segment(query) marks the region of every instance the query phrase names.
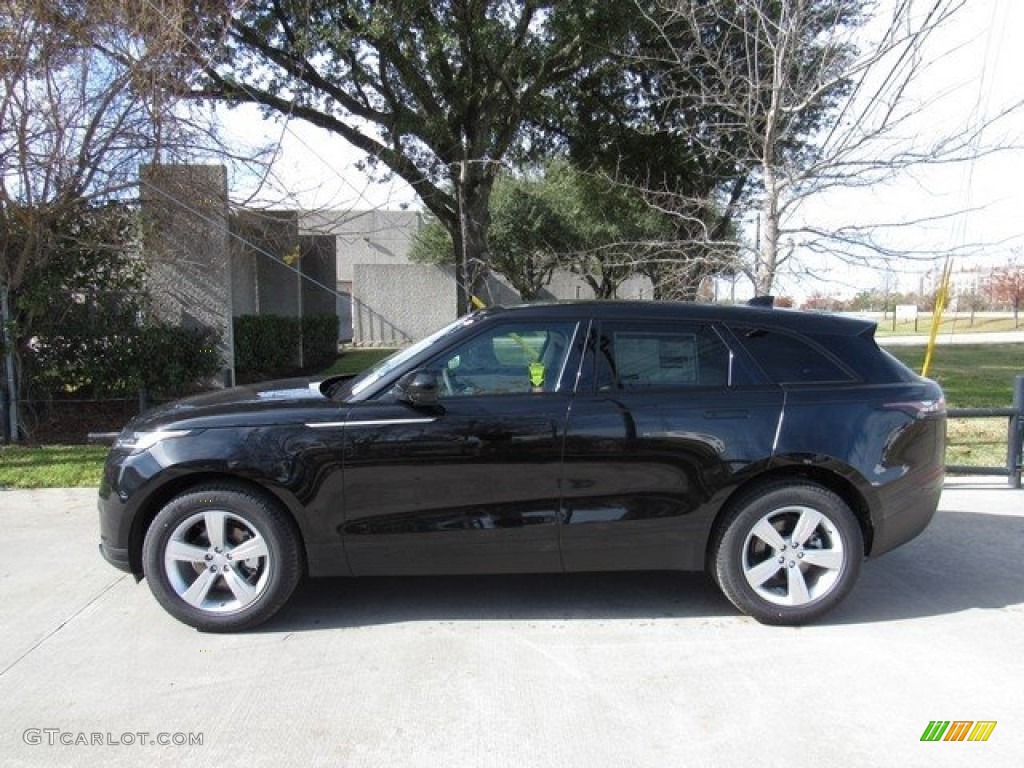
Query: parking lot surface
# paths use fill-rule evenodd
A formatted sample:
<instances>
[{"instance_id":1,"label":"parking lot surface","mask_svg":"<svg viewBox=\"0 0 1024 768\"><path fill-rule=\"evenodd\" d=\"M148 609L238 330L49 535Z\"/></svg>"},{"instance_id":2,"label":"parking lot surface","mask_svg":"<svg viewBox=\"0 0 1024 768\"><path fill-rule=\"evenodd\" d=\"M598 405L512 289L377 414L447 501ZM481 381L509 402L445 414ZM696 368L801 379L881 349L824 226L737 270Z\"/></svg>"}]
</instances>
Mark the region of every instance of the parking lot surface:
<instances>
[{"instance_id":1,"label":"parking lot surface","mask_svg":"<svg viewBox=\"0 0 1024 768\"><path fill-rule=\"evenodd\" d=\"M176 622L160 609L145 586L108 566L98 555L94 490L0 491L0 760L3 766L120 766L216 764L235 766L632 766L1020 766L1024 742L1024 492L1007 489L1003 480L949 480L936 520L917 540L866 565L852 596L820 624L796 629L766 627L737 614L703 575L660 573L467 578L334 580L304 584L282 613L256 631L228 636L202 634ZM996 721L988 741L921 741L922 733L935 721Z\"/></svg>"}]
</instances>

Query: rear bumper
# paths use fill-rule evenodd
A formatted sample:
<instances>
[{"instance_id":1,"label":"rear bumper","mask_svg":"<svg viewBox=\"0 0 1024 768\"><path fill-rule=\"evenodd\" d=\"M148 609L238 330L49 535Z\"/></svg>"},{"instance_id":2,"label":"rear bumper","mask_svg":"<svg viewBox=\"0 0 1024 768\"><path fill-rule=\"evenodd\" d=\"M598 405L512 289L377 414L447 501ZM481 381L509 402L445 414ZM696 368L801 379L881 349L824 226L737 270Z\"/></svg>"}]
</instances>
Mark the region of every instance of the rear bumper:
<instances>
[{"instance_id":1,"label":"rear bumper","mask_svg":"<svg viewBox=\"0 0 1024 768\"><path fill-rule=\"evenodd\" d=\"M876 516L870 556L874 557L885 553L913 539L925 529L933 518L937 510L944 480L944 467L940 466L927 470L918 471L880 490L882 514Z\"/></svg>"}]
</instances>

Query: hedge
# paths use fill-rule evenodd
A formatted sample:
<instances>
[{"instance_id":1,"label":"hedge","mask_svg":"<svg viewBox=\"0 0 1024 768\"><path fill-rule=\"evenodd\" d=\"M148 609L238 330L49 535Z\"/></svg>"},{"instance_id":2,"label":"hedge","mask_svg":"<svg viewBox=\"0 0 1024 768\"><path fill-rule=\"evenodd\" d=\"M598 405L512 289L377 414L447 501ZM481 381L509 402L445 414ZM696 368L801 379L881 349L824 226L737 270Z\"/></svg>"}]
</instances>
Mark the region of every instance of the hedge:
<instances>
[{"instance_id":1,"label":"hedge","mask_svg":"<svg viewBox=\"0 0 1024 768\"><path fill-rule=\"evenodd\" d=\"M296 372L300 369L299 349L302 344L302 369L323 368L333 362L337 355L338 321L335 315L313 315L300 318L271 315L245 315L234 318L234 340L236 373L247 378L272 378Z\"/></svg>"},{"instance_id":2,"label":"hedge","mask_svg":"<svg viewBox=\"0 0 1024 768\"><path fill-rule=\"evenodd\" d=\"M216 348L220 337L213 329L203 328L192 329L160 324L151 324L140 329L137 342L138 379L150 394L159 397L173 397L183 394L215 376L221 368L222 362Z\"/></svg>"}]
</instances>

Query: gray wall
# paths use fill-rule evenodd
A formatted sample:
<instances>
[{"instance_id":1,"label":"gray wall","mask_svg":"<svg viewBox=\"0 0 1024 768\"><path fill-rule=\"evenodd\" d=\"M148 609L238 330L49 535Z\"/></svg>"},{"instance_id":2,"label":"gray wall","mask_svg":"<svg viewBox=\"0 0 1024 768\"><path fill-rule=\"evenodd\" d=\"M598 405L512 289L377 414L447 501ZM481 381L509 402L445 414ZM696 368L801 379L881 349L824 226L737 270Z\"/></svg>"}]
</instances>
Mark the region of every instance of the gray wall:
<instances>
[{"instance_id":1,"label":"gray wall","mask_svg":"<svg viewBox=\"0 0 1024 768\"><path fill-rule=\"evenodd\" d=\"M456 294L453 270L429 265L392 265L354 264L353 269L353 296L352 301L353 343L370 346L403 346L426 336L456 318Z\"/></svg>"},{"instance_id":2,"label":"gray wall","mask_svg":"<svg viewBox=\"0 0 1024 768\"><path fill-rule=\"evenodd\" d=\"M244 314L275 314L285 316L336 313L339 317L339 338L363 345L402 346L423 337L455 318L456 292L453 269L407 263L410 246L423 221L420 213L408 211L241 211L229 220L226 169L221 166L155 166L142 169L142 202L149 222L146 257L151 262L157 313L168 322L213 327L222 336L221 354L226 361L233 361L232 316ZM546 299L592 299L591 289L578 276L560 270L542 295ZM483 300L489 304L519 304L518 294L501 277L490 277ZM650 281L635 277L620 286L619 298L651 298ZM302 280L290 266L298 267L311 280Z\"/></svg>"},{"instance_id":3,"label":"gray wall","mask_svg":"<svg viewBox=\"0 0 1024 768\"><path fill-rule=\"evenodd\" d=\"M233 383L233 316L247 314L275 314L285 316L335 314L338 308L336 236L299 233L300 213L293 211L245 211L229 216L226 169L222 166L151 166L140 169L141 202L145 225L145 250L155 314L164 321L186 327L209 326L221 336L218 352L225 363L222 382ZM305 279L289 266L298 267Z\"/></svg>"},{"instance_id":4,"label":"gray wall","mask_svg":"<svg viewBox=\"0 0 1024 768\"><path fill-rule=\"evenodd\" d=\"M223 361L222 382L233 383L232 286L226 168L222 166L143 166L140 170L140 197L145 229L145 253L148 264L154 313L163 321L187 327L210 327L220 335L218 353Z\"/></svg>"},{"instance_id":5,"label":"gray wall","mask_svg":"<svg viewBox=\"0 0 1024 768\"><path fill-rule=\"evenodd\" d=\"M426 265L402 264L387 265L371 264L355 264L353 268L353 297L352 302L353 344L367 346L402 346L416 341L456 318L456 286L453 269ZM565 271L558 271L541 300L592 299L594 294L584 281L576 275ZM488 279L486 295L481 297L487 304L511 306L522 302L518 294L501 276L493 275ZM617 296L624 299L639 298L651 299L652 294L651 283L646 277L628 279L620 288Z\"/></svg>"},{"instance_id":6,"label":"gray wall","mask_svg":"<svg viewBox=\"0 0 1024 768\"><path fill-rule=\"evenodd\" d=\"M367 211L318 211L301 213L299 225L301 234L320 235L332 235L336 238L337 260L337 280L341 283L351 283L354 278L354 266L361 264L373 264L384 265L408 263L408 255L412 241L421 226L422 215L414 211L394 211L371 210Z\"/></svg>"},{"instance_id":7,"label":"gray wall","mask_svg":"<svg viewBox=\"0 0 1024 768\"><path fill-rule=\"evenodd\" d=\"M232 314L236 317L242 315L252 315L258 313L258 303L257 299L258 285L257 260L248 248L236 237L232 237L230 243L232 299ZM234 221L231 228L234 230Z\"/></svg>"},{"instance_id":8,"label":"gray wall","mask_svg":"<svg viewBox=\"0 0 1024 768\"><path fill-rule=\"evenodd\" d=\"M272 314L291 317L314 314L335 314L337 309L336 290L336 245L334 235L301 235L299 228L300 213L293 211L241 211L233 217L232 271L235 290L234 314ZM305 276L301 280L295 269Z\"/></svg>"},{"instance_id":9,"label":"gray wall","mask_svg":"<svg viewBox=\"0 0 1024 768\"><path fill-rule=\"evenodd\" d=\"M312 278L302 280L302 312L304 316L327 314L337 314L336 288L336 238L328 235L300 235L300 246L302 254L300 267L304 278Z\"/></svg>"},{"instance_id":10,"label":"gray wall","mask_svg":"<svg viewBox=\"0 0 1024 768\"><path fill-rule=\"evenodd\" d=\"M233 220L234 231L238 237L238 248L245 258L253 262L256 275L255 313L294 317L300 314L297 276L287 262L297 266L298 256L301 252L297 213L293 211L241 211Z\"/></svg>"}]
</instances>

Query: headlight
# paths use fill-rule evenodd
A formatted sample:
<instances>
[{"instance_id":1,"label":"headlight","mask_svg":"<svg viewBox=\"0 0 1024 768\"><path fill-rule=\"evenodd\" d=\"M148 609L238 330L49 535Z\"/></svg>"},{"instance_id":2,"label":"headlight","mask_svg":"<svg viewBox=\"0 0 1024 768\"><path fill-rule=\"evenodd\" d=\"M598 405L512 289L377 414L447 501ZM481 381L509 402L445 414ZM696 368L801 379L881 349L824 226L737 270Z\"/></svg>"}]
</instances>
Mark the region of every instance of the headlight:
<instances>
[{"instance_id":1,"label":"headlight","mask_svg":"<svg viewBox=\"0 0 1024 768\"><path fill-rule=\"evenodd\" d=\"M130 431L122 432L114 443L113 449L126 451L133 454L144 452L163 440L180 437L192 434L195 430L156 430L152 431L134 432Z\"/></svg>"}]
</instances>

